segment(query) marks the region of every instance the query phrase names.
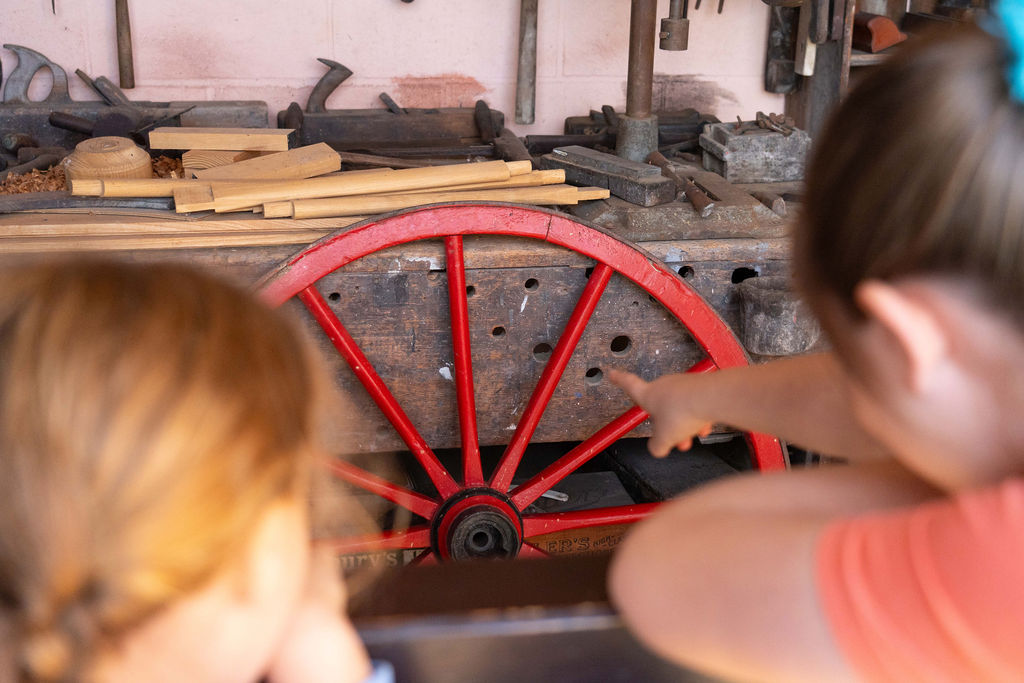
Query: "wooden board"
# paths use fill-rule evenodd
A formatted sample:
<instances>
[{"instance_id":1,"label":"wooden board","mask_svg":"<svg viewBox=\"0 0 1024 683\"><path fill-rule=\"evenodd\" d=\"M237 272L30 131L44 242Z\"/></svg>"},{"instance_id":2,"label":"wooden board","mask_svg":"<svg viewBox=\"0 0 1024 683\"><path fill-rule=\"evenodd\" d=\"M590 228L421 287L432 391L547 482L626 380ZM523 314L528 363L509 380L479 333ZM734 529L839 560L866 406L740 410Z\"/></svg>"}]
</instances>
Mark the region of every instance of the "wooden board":
<instances>
[{"instance_id":1,"label":"wooden board","mask_svg":"<svg viewBox=\"0 0 1024 683\"><path fill-rule=\"evenodd\" d=\"M182 164L186 170L191 169L196 171L218 167L258 157L261 153L249 151L201 150L189 150L182 155Z\"/></svg>"},{"instance_id":2,"label":"wooden board","mask_svg":"<svg viewBox=\"0 0 1024 683\"><path fill-rule=\"evenodd\" d=\"M270 221L259 218L208 214L198 218L153 211L107 210L102 213L91 210L85 214L77 211L0 215L0 239L31 237L49 239L60 237L87 239L94 236L116 235L138 237L158 237L164 234L195 234L250 233L257 235L268 232L305 232L326 234L359 221L360 217L303 220L285 219Z\"/></svg>"},{"instance_id":3,"label":"wooden board","mask_svg":"<svg viewBox=\"0 0 1024 683\"><path fill-rule=\"evenodd\" d=\"M317 144L263 156L196 172L196 177L205 180L299 179L308 178L341 170L341 157L325 143Z\"/></svg>"},{"instance_id":4,"label":"wooden board","mask_svg":"<svg viewBox=\"0 0 1024 683\"><path fill-rule=\"evenodd\" d=\"M210 150L257 151L286 151L289 147L289 136L295 132L291 129L229 128L195 127L159 127L149 133L149 146L153 149Z\"/></svg>"}]
</instances>

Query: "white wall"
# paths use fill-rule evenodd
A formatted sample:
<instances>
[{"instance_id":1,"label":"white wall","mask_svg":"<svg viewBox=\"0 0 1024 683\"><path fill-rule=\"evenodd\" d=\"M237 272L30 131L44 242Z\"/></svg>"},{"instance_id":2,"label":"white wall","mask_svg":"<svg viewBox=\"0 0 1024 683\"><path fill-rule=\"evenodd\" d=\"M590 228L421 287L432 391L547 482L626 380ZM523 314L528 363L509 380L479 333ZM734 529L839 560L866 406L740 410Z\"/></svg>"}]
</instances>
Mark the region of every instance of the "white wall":
<instances>
[{"instance_id":1,"label":"white wall","mask_svg":"<svg viewBox=\"0 0 1024 683\"><path fill-rule=\"evenodd\" d=\"M254 99L267 101L272 114L294 100L304 105L310 90L325 69L315 58L337 59L356 73L328 99L328 108L379 108L378 92L386 91L403 106L471 106L478 97L506 113L508 126L520 134L561 132L563 119L608 104L624 110L629 8L628 0L540 0L536 123L527 127L513 124L519 2L512 0L343 0L130 0L137 88L127 92L132 99L162 101L193 99ZM755 111L783 111L783 98L763 92L762 80L768 9L761 0L729 0L719 16L716 0L703 0L699 10L690 9L690 48L684 52L655 52L655 108L695 107L724 119L752 118ZM49 0L4 0L0 16L0 42L24 45L40 51L67 70L74 100L97 99L72 72L77 68L118 81L112 0L56 0L56 14L51 13ZM45 95L49 76L38 76L30 93L35 99ZM0 50L5 75L12 71L17 59L9 50ZM668 0L659 0L659 17L667 15Z\"/></svg>"}]
</instances>

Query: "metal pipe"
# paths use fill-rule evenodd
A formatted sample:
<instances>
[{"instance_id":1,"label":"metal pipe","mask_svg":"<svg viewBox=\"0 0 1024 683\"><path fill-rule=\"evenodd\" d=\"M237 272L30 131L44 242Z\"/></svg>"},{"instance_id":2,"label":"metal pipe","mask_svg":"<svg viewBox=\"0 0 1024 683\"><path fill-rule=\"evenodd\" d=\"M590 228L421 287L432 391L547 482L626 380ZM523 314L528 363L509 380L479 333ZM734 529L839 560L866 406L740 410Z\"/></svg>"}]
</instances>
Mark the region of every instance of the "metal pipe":
<instances>
[{"instance_id":1,"label":"metal pipe","mask_svg":"<svg viewBox=\"0 0 1024 683\"><path fill-rule=\"evenodd\" d=\"M685 13L683 0L670 0L669 13L669 18L676 19L685 18Z\"/></svg>"},{"instance_id":2,"label":"metal pipe","mask_svg":"<svg viewBox=\"0 0 1024 683\"><path fill-rule=\"evenodd\" d=\"M651 115L652 102L654 48L654 40L657 21L657 0L631 0L629 56L628 65L626 108L627 117L645 118Z\"/></svg>"}]
</instances>

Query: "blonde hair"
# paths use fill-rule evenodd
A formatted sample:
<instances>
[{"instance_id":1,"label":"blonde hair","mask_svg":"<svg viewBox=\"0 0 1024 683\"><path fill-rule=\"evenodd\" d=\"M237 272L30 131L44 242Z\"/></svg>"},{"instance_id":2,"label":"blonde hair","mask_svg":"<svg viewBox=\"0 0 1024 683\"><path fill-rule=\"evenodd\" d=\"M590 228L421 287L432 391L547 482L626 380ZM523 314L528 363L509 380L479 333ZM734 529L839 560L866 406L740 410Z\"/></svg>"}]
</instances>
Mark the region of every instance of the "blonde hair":
<instances>
[{"instance_id":1,"label":"blonde hair","mask_svg":"<svg viewBox=\"0 0 1024 683\"><path fill-rule=\"evenodd\" d=\"M971 24L916 40L868 76L834 113L817 143L807 174L807 193L796 237L797 269L813 302L816 289L830 292L848 310L856 312L852 297L857 283L870 278L889 280L912 275L945 275L972 278L982 285L992 302L1023 323L1024 279L1024 106L1010 97L1005 77L1007 51L1002 42Z\"/></svg>"},{"instance_id":2,"label":"blonde hair","mask_svg":"<svg viewBox=\"0 0 1024 683\"><path fill-rule=\"evenodd\" d=\"M80 262L24 268L0 273L0 639L0 680L67 680L81 677L96 653L176 599L200 587L237 556L266 509L281 497L297 493L305 482L312 452L314 379L303 341L280 316L237 289L180 266Z\"/></svg>"}]
</instances>

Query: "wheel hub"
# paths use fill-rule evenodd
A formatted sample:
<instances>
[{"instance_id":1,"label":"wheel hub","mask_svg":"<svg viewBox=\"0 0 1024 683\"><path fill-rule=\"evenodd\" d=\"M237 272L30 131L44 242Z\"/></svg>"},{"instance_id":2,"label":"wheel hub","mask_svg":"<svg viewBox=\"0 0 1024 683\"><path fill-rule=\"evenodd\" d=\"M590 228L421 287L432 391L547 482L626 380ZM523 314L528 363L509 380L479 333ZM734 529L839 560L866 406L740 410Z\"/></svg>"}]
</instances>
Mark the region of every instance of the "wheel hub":
<instances>
[{"instance_id":1,"label":"wheel hub","mask_svg":"<svg viewBox=\"0 0 1024 683\"><path fill-rule=\"evenodd\" d=\"M459 561L474 559L508 559L517 555L522 544L522 522L519 513L508 498L490 489L472 489L462 492L448 501L439 511L432 526L433 547L441 558Z\"/></svg>"}]
</instances>

